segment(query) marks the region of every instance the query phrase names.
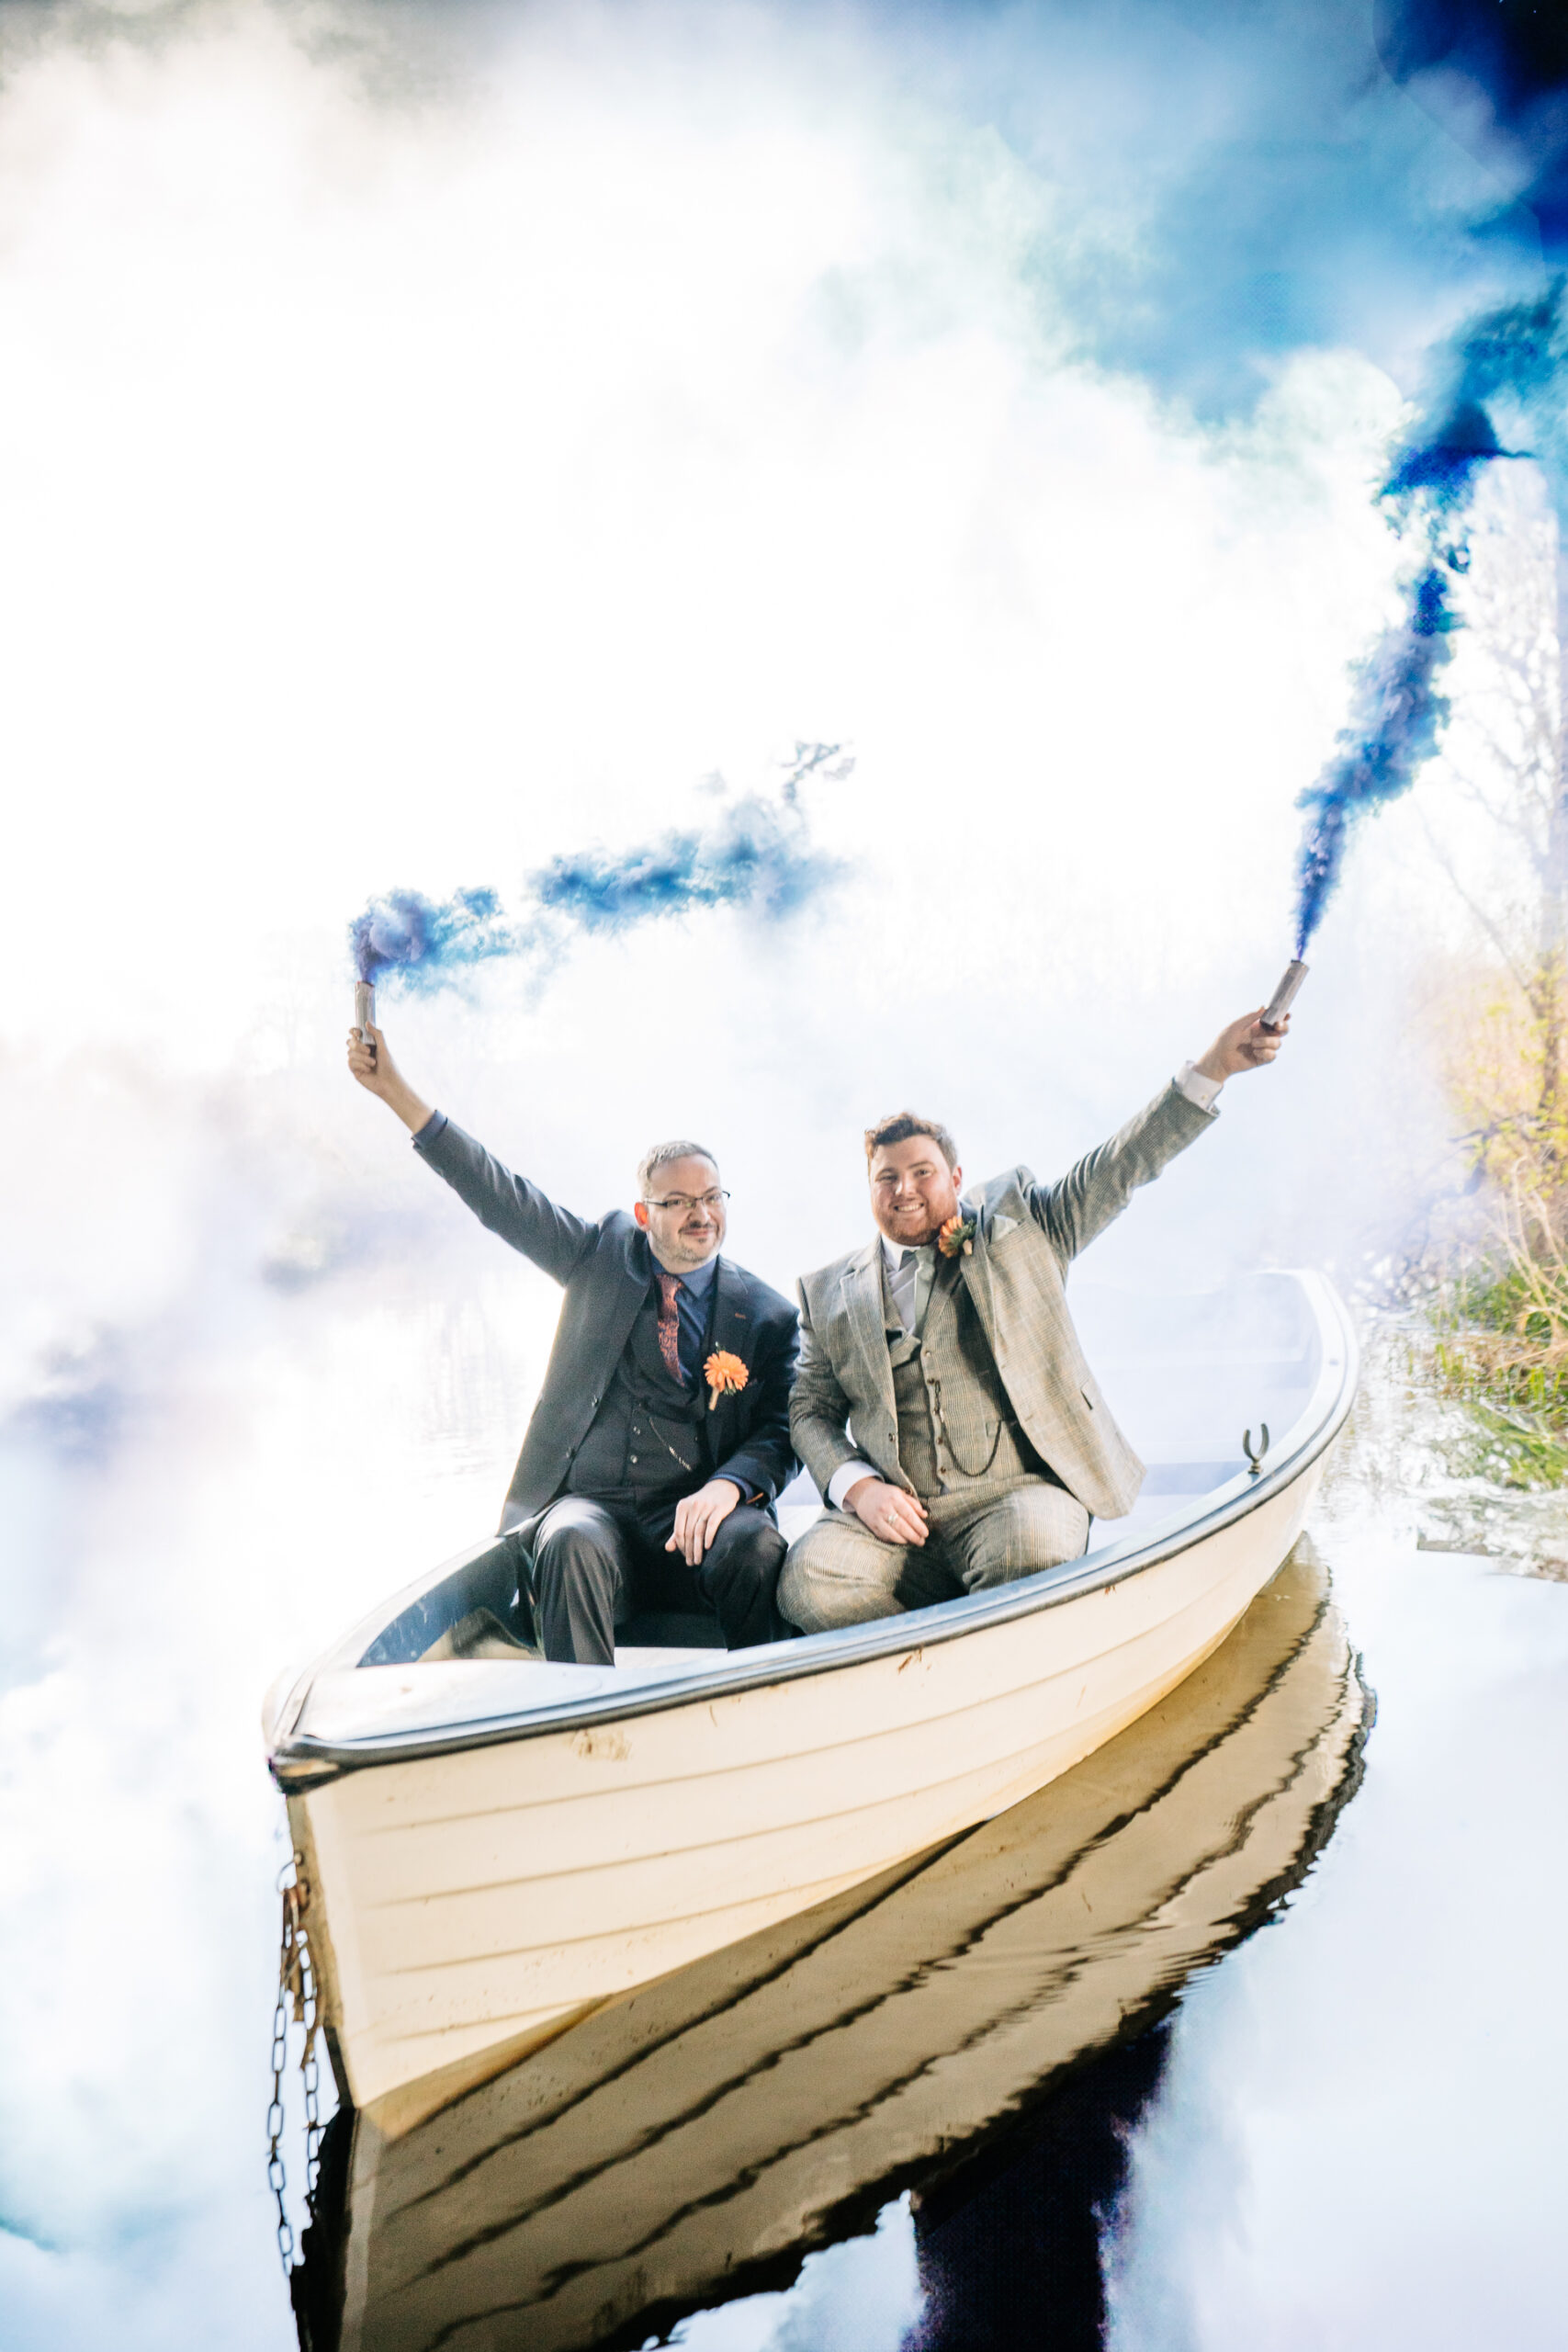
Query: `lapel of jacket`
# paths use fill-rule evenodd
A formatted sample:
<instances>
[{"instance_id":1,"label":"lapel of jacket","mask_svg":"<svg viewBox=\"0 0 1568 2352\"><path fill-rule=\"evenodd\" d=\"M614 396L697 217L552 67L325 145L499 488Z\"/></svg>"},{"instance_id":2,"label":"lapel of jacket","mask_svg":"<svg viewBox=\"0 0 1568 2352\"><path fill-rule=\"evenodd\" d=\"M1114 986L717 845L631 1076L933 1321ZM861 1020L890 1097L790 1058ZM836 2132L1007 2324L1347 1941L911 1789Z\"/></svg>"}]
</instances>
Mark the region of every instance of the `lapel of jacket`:
<instances>
[{"instance_id":1,"label":"lapel of jacket","mask_svg":"<svg viewBox=\"0 0 1568 2352\"><path fill-rule=\"evenodd\" d=\"M623 1260L623 1275L609 1304L604 1332L603 1363L607 1368L604 1385L628 1342L637 1315L648 1294L653 1272L652 1254L645 1237L635 1227L628 1238Z\"/></svg>"},{"instance_id":2,"label":"lapel of jacket","mask_svg":"<svg viewBox=\"0 0 1568 2352\"><path fill-rule=\"evenodd\" d=\"M879 1400L888 1424L897 1428L897 1408L890 1356L886 1340L886 1305L882 1274L880 1238L875 1239L852 1260L840 1280L855 1346L862 1359L864 1392Z\"/></svg>"},{"instance_id":3,"label":"lapel of jacket","mask_svg":"<svg viewBox=\"0 0 1568 2352\"><path fill-rule=\"evenodd\" d=\"M752 1315L748 1286L740 1270L721 1256L715 1281L713 1309L710 1320L709 1352L722 1350L738 1356L752 1371ZM741 1396L727 1393L719 1397L708 1415L709 1449L716 1464L727 1457L736 1442L736 1425L743 1410ZM699 1387L706 1409L709 1393L706 1381L699 1366Z\"/></svg>"},{"instance_id":4,"label":"lapel of jacket","mask_svg":"<svg viewBox=\"0 0 1568 2352\"><path fill-rule=\"evenodd\" d=\"M936 1254L935 1267L928 1298L922 1331L922 1340L930 1337L944 1314L951 1311L956 1296L957 1280L948 1270L951 1263L939 1250ZM971 1261L960 1259L959 1265L965 1265Z\"/></svg>"},{"instance_id":5,"label":"lapel of jacket","mask_svg":"<svg viewBox=\"0 0 1568 2352\"><path fill-rule=\"evenodd\" d=\"M958 1258L959 1268L994 1361L1000 1367L1002 1357L998 1350L997 1319L988 1254L989 1242L993 1238L991 1220L987 1216L984 1201L972 1198L963 1205L972 1207L977 1220L972 1254ZM998 1220L1003 1229L1011 1229L1013 1219Z\"/></svg>"}]
</instances>

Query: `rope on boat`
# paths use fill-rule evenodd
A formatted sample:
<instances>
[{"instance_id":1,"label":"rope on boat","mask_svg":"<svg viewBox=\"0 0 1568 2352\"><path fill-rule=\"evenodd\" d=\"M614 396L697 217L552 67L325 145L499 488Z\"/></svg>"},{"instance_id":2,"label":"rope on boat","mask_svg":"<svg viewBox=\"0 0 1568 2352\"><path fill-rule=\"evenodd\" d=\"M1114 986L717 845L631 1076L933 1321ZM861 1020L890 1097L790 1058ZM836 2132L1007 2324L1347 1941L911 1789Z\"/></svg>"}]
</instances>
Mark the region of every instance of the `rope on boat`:
<instances>
[{"instance_id":1,"label":"rope on boat","mask_svg":"<svg viewBox=\"0 0 1568 2352\"><path fill-rule=\"evenodd\" d=\"M289 2018L305 2029L300 2062L306 2140L306 2209L313 2221L320 2166L319 2065L315 2052L318 2023L317 1988L305 1920L310 1900L310 1886L302 1874L303 1856L298 1849L278 1877L282 1911L278 1984L272 2037L273 2094L266 2119L268 2147L267 2180L277 2208L276 2237L285 2278L293 2277L296 2240L286 2205L287 2171L280 2147L285 2120L283 2084L288 2066Z\"/></svg>"}]
</instances>

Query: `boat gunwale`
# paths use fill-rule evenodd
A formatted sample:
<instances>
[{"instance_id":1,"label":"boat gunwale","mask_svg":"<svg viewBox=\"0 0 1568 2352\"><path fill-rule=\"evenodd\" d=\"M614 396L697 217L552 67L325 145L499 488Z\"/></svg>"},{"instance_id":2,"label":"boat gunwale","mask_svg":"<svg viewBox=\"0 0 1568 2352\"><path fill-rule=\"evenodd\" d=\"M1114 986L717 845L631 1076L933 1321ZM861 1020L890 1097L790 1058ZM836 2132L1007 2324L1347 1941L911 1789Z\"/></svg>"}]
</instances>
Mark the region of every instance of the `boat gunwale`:
<instances>
[{"instance_id":1,"label":"boat gunwale","mask_svg":"<svg viewBox=\"0 0 1568 2352\"><path fill-rule=\"evenodd\" d=\"M454 1724L371 1732L354 1739L321 1739L292 1729L271 1746L268 1761L288 1793L302 1793L350 1771L416 1760L651 1714L924 1649L1107 1590L1187 1551L1286 1490L1328 1449L1348 1415L1358 1385L1360 1352L1348 1310L1334 1286L1314 1270L1289 1271L1314 1307L1323 1349L1317 1380L1272 1466L1241 1474L1202 1498L1201 1512L1165 1522L1150 1532L1124 1535L1100 1550L979 1594L966 1594L919 1610L744 1651L711 1653L725 1662L621 1690L603 1690ZM316 1682L370 1631L395 1623L398 1609L367 1618L295 1681L277 1721L297 1724ZM480 1557L495 1544L491 1537L396 1597L404 1608L469 1558Z\"/></svg>"}]
</instances>

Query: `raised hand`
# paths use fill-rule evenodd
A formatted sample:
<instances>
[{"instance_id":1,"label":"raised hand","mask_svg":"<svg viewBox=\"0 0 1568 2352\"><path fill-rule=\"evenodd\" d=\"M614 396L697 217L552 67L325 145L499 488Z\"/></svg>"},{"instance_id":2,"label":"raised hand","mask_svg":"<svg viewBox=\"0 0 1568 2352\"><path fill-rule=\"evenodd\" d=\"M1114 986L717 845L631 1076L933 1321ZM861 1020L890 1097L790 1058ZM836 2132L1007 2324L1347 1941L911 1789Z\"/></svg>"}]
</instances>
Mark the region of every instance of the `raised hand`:
<instances>
[{"instance_id":1,"label":"raised hand","mask_svg":"<svg viewBox=\"0 0 1568 2352\"><path fill-rule=\"evenodd\" d=\"M369 1032L370 1042L367 1043L359 1028L351 1028L347 1036L347 1060L350 1072L359 1083L373 1092L382 1094L385 1073L395 1069L379 1031L371 1026Z\"/></svg>"},{"instance_id":2,"label":"raised hand","mask_svg":"<svg viewBox=\"0 0 1568 2352\"><path fill-rule=\"evenodd\" d=\"M358 1083L388 1104L412 1133L417 1134L432 1116L432 1107L414 1093L397 1069L382 1032L371 1024L369 1033L372 1044L365 1044L357 1028L351 1029L347 1037L347 1065L350 1073Z\"/></svg>"},{"instance_id":3,"label":"raised hand","mask_svg":"<svg viewBox=\"0 0 1568 2352\"><path fill-rule=\"evenodd\" d=\"M1192 1065L1201 1075L1217 1081L1268 1064L1275 1058L1291 1023L1287 1013L1278 1028L1265 1026L1262 1017L1265 1006L1243 1016L1224 1029L1203 1057Z\"/></svg>"}]
</instances>

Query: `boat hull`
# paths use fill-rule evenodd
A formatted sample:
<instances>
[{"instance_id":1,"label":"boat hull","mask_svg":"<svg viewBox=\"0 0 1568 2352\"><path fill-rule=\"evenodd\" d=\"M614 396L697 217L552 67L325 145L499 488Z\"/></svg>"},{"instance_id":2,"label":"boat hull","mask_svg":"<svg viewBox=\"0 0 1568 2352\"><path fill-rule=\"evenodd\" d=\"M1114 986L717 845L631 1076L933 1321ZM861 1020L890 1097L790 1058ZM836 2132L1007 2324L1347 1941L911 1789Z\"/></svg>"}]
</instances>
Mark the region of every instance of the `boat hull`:
<instances>
[{"instance_id":1,"label":"boat hull","mask_svg":"<svg viewBox=\"0 0 1568 2352\"><path fill-rule=\"evenodd\" d=\"M290 1793L290 1819L310 1888L308 1917L341 2071L353 2101L394 2134L600 2006L879 1874L1019 1803L1113 1737L1194 1670L1223 1640L1294 1545L1323 1466L1322 1453L1257 1504L1132 1574L951 1638L922 1641L914 1619L904 1648L650 1711L371 1764Z\"/></svg>"},{"instance_id":2,"label":"boat hull","mask_svg":"<svg viewBox=\"0 0 1568 2352\"><path fill-rule=\"evenodd\" d=\"M418 2352L435 2344L496 2352L572 2352L590 2344L667 2339L681 2313L773 2285L808 2246L858 2227L886 2195L949 2175L1090 2054L1153 2022L1189 1978L1258 1925L1301 1880L1354 1787L1371 1707L1322 1572L1300 1549L1214 1656L1134 1727L1043 1791L919 1863L853 1890L604 2008L414 2130L389 2141L362 2114L327 2167L307 2285L326 2309L319 2334L349 2352Z\"/></svg>"}]
</instances>

